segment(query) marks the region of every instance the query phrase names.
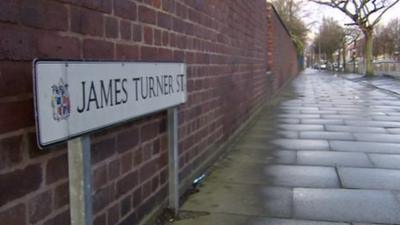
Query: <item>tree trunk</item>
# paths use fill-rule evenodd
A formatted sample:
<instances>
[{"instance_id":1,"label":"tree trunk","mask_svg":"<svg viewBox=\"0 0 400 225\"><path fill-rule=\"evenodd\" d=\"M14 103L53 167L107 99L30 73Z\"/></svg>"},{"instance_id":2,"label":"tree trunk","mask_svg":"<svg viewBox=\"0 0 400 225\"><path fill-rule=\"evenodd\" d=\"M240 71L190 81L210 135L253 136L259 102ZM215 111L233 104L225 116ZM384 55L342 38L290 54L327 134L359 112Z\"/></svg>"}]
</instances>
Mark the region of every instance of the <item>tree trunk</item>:
<instances>
[{"instance_id":1,"label":"tree trunk","mask_svg":"<svg viewBox=\"0 0 400 225\"><path fill-rule=\"evenodd\" d=\"M364 58L365 64L365 70L366 68L365 75L368 76L372 76L374 75L373 58L373 31L372 29L368 29L368 30L364 32L365 36Z\"/></svg>"},{"instance_id":2,"label":"tree trunk","mask_svg":"<svg viewBox=\"0 0 400 225\"><path fill-rule=\"evenodd\" d=\"M346 70L346 46L347 45L343 44L342 54L343 66L342 64L343 68L343 72L347 71Z\"/></svg>"}]
</instances>

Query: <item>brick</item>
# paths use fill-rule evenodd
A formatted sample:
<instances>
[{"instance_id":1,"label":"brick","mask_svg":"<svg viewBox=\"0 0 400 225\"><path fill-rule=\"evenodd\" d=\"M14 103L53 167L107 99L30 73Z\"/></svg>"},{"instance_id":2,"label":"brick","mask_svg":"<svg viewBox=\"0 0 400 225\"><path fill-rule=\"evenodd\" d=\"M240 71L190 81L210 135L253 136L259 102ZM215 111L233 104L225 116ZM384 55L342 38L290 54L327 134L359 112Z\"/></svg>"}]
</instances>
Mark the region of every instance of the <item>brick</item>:
<instances>
[{"instance_id":1,"label":"brick","mask_svg":"<svg viewBox=\"0 0 400 225\"><path fill-rule=\"evenodd\" d=\"M171 16L167 14L162 12L158 12L157 15L157 25L160 27L167 29L172 29L172 18Z\"/></svg>"},{"instance_id":2,"label":"brick","mask_svg":"<svg viewBox=\"0 0 400 225\"><path fill-rule=\"evenodd\" d=\"M49 160L46 167L46 183L49 184L53 183L62 179L64 179L68 177L68 159L67 154L63 154L61 155L56 157Z\"/></svg>"},{"instance_id":3,"label":"brick","mask_svg":"<svg viewBox=\"0 0 400 225\"><path fill-rule=\"evenodd\" d=\"M18 2L16 1L0 1L0 21L11 22L17 22L19 9L18 8Z\"/></svg>"},{"instance_id":4,"label":"brick","mask_svg":"<svg viewBox=\"0 0 400 225\"><path fill-rule=\"evenodd\" d=\"M114 197L114 193L113 189L114 189L112 185L110 185L102 188L96 191L93 196L93 213L95 214L99 212L104 209L107 205L113 201Z\"/></svg>"},{"instance_id":5,"label":"brick","mask_svg":"<svg viewBox=\"0 0 400 225\"><path fill-rule=\"evenodd\" d=\"M30 200L28 204L29 206L29 222L33 224L43 219L48 215L51 213L52 205L51 206L52 200L52 194L49 190L39 194Z\"/></svg>"},{"instance_id":6,"label":"brick","mask_svg":"<svg viewBox=\"0 0 400 225\"><path fill-rule=\"evenodd\" d=\"M131 209L131 197L129 194L128 196L124 198L121 202L120 207L120 211L121 217L124 217Z\"/></svg>"},{"instance_id":7,"label":"brick","mask_svg":"<svg viewBox=\"0 0 400 225\"><path fill-rule=\"evenodd\" d=\"M161 8L161 0L152 0L152 5L156 8Z\"/></svg>"},{"instance_id":8,"label":"brick","mask_svg":"<svg viewBox=\"0 0 400 225\"><path fill-rule=\"evenodd\" d=\"M153 160L152 160L143 165L140 170L140 179L141 183L142 183L151 177L155 173L157 169L157 165L155 161Z\"/></svg>"},{"instance_id":9,"label":"brick","mask_svg":"<svg viewBox=\"0 0 400 225\"><path fill-rule=\"evenodd\" d=\"M144 33L144 41L147 45L148 44L152 45L153 43L153 28L145 26L143 31Z\"/></svg>"},{"instance_id":10,"label":"brick","mask_svg":"<svg viewBox=\"0 0 400 225\"><path fill-rule=\"evenodd\" d=\"M120 35L122 39L127 40L131 40L132 36L132 26L130 22L125 20L121 20L120 25Z\"/></svg>"},{"instance_id":11,"label":"brick","mask_svg":"<svg viewBox=\"0 0 400 225\"><path fill-rule=\"evenodd\" d=\"M4 97L9 96L32 92L32 63L7 61L2 61L0 64L0 97Z\"/></svg>"},{"instance_id":12,"label":"brick","mask_svg":"<svg viewBox=\"0 0 400 225\"><path fill-rule=\"evenodd\" d=\"M160 183L159 182L159 178L160 177L157 176L153 177L152 182L152 192L155 192L158 188Z\"/></svg>"},{"instance_id":13,"label":"brick","mask_svg":"<svg viewBox=\"0 0 400 225\"><path fill-rule=\"evenodd\" d=\"M133 212L130 214L124 219L118 224L120 225L128 225L137 224L139 221L135 212Z\"/></svg>"},{"instance_id":14,"label":"brick","mask_svg":"<svg viewBox=\"0 0 400 225\"><path fill-rule=\"evenodd\" d=\"M103 16L102 14L95 11L82 8L72 7L71 10L71 31L74 32L96 36L103 36L104 30Z\"/></svg>"},{"instance_id":15,"label":"brick","mask_svg":"<svg viewBox=\"0 0 400 225\"><path fill-rule=\"evenodd\" d=\"M108 215L107 218L108 224L117 224L118 221L120 217L119 212L119 207L118 203L108 209L107 214Z\"/></svg>"},{"instance_id":16,"label":"brick","mask_svg":"<svg viewBox=\"0 0 400 225\"><path fill-rule=\"evenodd\" d=\"M68 15L66 6L59 3L55 2L40 0L23 0L21 3L20 16L20 20L22 24L27 26L51 30L57 30L66 31L68 28Z\"/></svg>"},{"instance_id":17,"label":"brick","mask_svg":"<svg viewBox=\"0 0 400 225\"><path fill-rule=\"evenodd\" d=\"M143 189L143 194L142 192L143 196L141 196L145 199L151 195L152 191L152 180L148 180L145 184L144 182Z\"/></svg>"},{"instance_id":18,"label":"brick","mask_svg":"<svg viewBox=\"0 0 400 225\"><path fill-rule=\"evenodd\" d=\"M128 0L114 0L114 11L115 15L123 18L132 20L136 20L136 13L137 7L135 3Z\"/></svg>"},{"instance_id":19,"label":"brick","mask_svg":"<svg viewBox=\"0 0 400 225\"><path fill-rule=\"evenodd\" d=\"M36 132L29 132L25 135L27 136L25 140L26 141L26 145L25 145L29 154L29 158L32 159L36 158L49 154L49 151L56 150L64 149L65 151L67 145L66 143L55 146L45 151L38 148L37 141Z\"/></svg>"},{"instance_id":20,"label":"brick","mask_svg":"<svg viewBox=\"0 0 400 225\"><path fill-rule=\"evenodd\" d=\"M153 144L153 151L152 153L153 155L157 155L160 151L160 140L158 139L154 141Z\"/></svg>"},{"instance_id":21,"label":"brick","mask_svg":"<svg viewBox=\"0 0 400 225\"><path fill-rule=\"evenodd\" d=\"M112 9L112 0L81 0L81 5L88 8L103 12L110 13Z\"/></svg>"},{"instance_id":22,"label":"brick","mask_svg":"<svg viewBox=\"0 0 400 225\"><path fill-rule=\"evenodd\" d=\"M138 184L138 175L137 171L135 171L128 174L118 181L116 185L117 191L117 196L121 196L129 192L134 190L134 189Z\"/></svg>"},{"instance_id":23,"label":"brick","mask_svg":"<svg viewBox=\"0 0 400 225\"><path fill-rule=\"evenodd\" d=\"M119 36L119 24L117 19L110 17L106 17L105 20L105 31L106 37L111 38L118 38Z\"/></svg>"},{"instance_id":24,"label":"brick","mask_svg":"<svg viewBox=\"0 0 400 225\"><path fill-rule=\"evenodd\" d=\"M2 118L0 121L0 133L8 132L22 128L32 126L34 125L34 121L33 114L34 116L33 107L33 100L22 100L24 101L10 102L0 102L0 118Z\"/></svg>"},{"instance_id":25,"label":"brick","mask_svg":"<svg viewBox=\"0 0 400 225\"><path fill-rule=\"evenodd\" d=\"M167 170L163 170L160 174L160 184L162 185L166 183L168 178L168 174Z\"/></svg>"},{"instance_id":26,"label":"brick","mask_svg":"<svg viewBox=\"0 0 400 225\"><path fill-rule=\"evenodd\" d=\"M49 219L45 222L44 221L43 225L70 225L70 215L68 210L63 212L62 212L55 216Z\"/></svg>"},{"instance_id":27,"label":"brick","mask_svg":"<svg viewBox=\"0 0 400 225\"><path fill-rule=\"evenodd\" d=\"M157 20L156 19L156 12L152 9L148 7L144 6L139 6L139 10L138 8L139 14L139 21L145 23L156 25Z\"/></svg>"},{"instance_id":28,"label":"brick","mask_svg":"<svg viewBox=\"0 0 400 225\"><path fill-rule=\"evenodd\" d=\"M69 185L68 181L57 186L54 190L54 208L57 209L58 209L68 204L69 202Z\"/></svg>"},{"instance_id":29,"label":"brick","mask_svg":"<svg viewBox=\"0 0 400 225\"><path fill-rule=\"evenodd\" d=\"M178 3L176 3L176 12L178 17L184 19L188 18L187 17L188 12L187 7L182 4Z\"/></svg>"},{"instance_id":30,"label":"brick","mask_svg":"<svg viewBox=\"0 0 400 225\"><path fill-rule=\"evenodd\" d=\"M174 57L173 51L169 49L163 48L159 48L158 51L158 60L161 61L173 61Z\"/></svg>"},{"instance_id":31,"label":"brick","mask_svg":"<svg viewBox=\"0 0 400 225\"><path fill-rule=\"evenodd\" d=\"M154 29L154 44L158 46L160 46L162 41L162 37L161 36L162 34L160 30L158 29Z\"/></svg>"},{"instance_id":32,"label":"brick","mask_svg":"<svg viewBox=\"0 0 400 225\"><path fill-rule=\"evenodd\" d=\"M100 214L100 215L95 217L93 221L93 225L105 225L107 224L106 215L104 214Z\"/></svg>"},{"instance_id":33,"label":"brick","mask_svg":"<svg viewBox=\"0 0 400 225\"><path fill-rule=\"evenodd\" d=\"M145 161L145 162L149 160L150 158L151 160L153 149L153 145L152 143L149 143L145 144L142 148L143 161Z\"/></svg>"},{"instance_id":34,"label":"brick","mask_svg":"<svg viewBox=\"0 0 400 225\"><path fill-rule=\"evenodd\" d=\"M173 0L163 0L162 3L162 8L163 10L174 14L175 12L175 1Z\"/></svg>"},{"instance_id":35,"label":"brick","mask_svg":"<svg viewBox=\"0 0 400 225\"><path fill-rule=\"evenodd\" d=\"M162 34L162 45L164 46L168 46L169 44L169 36L170 36L168 32L167 31L163 31Z\"/></svg>"},{"instance_id":36,"label":"brick","mask_svg":"<svg viewBox=\"0 0 400 225\"><path fill-rule=\"evenodd\" d=\"M157 60L158 56L158 52L157 48L151 47L147 47L143 46L140 48L141 52L141 59L144 60L150 60L148 61L154 60L152 61Z\"/></svg>"},{"instance_id":37,"label":"brick","mask_svg":"<svg viewBox=\"0 0 400 225\"><path fill-rule=\"evenodd\" d=\"M135 151L133 158L134 156L134 165L137 166L138 166L143 162L143 158L142 149L137 149L139 150Z\"/></svg>"},{"instance_id":38,"label":"brick","mask_svg":"<svg viewBox=\"0 0 400 225\"><path fill-rule=\"evenodd\" d=\"M142 127L141 130L141 141L144 142L153 138L158 134L158 124L157 122L154 122L147 124Z\"/></svg>"},{"instance_id":39,"label":"brick","mask_svg":"<svg viewBox=\"0 0 400 225\"><path fill-rule=\"evenodd\" d=\"M113 59L114 57L114 44L110 42L99 40L90 39L86 39L83 43L83 49L84 57L87 59L102 59L104 60L109 59Z\"/></svg>"},{"instance_id":40,"label":"brick","mask_svg":"<svg viewBox=\"0 0 400 225\"><path fill-rule=\"evenodd\" d=\"M142 201L142 193L141 188L138 188L138 189L134 191L133 196L133 203L132 207L136 209L137 208L138 208Z\"/></svg>"},{"instance_id":41,"label":"brick","mask_svg":"<svg viewBox=\"0 0 400 225\"><path fill-rule=\"evenodd\" d=\"M128 60L135 60L139 59L139 50L138 46L127 45L123 44L117 44L116 49L116 57L117 59ZM120 149L118 146L118 150Z\"/></svg>"},{"instance_id":42,"label":"brick","mask_svg":"<svg viewBox=\"0 0 400 225\"><path fill-rule=\"evenodd\" d=\"M94 170L92 174L92 188L94 192L100 188L101 187L107 184L107 165L102 165Z\"/></svg>"},{"instance_id":43,"label":"brick","mask_svg":"<svg viewBox=\"0 0 400 225\"><path fill-rule=\"evenodd\" d=\"M21 204L19 204L13 207L0 211L0 221L3 223L1 224L12 225L17 225L26 224L26 213L25 205Z\"/></svg>"},{"instance_id":44,"label":"brick","mask_svg":"<svg viewBox=\"0 0 400 225\"><path fill-rule=\"evenodd\" d=\"M29 29L22 29L17 27L4 24L0 24L0 30L3 32L0 32L0 59L23 60L30 60L36 56L36 50L35 46L36 40L32 34Z\"/></svg>"},{"instance_id":45,"label":"brick","mask_svg":"<svg viewBox=\"0 0 400 225\"><path fill-rule=\"evenodd\" d=\"M7 193L6 195L4 194L0 195L0 205L4 205L4 204L16 199L22 197L27 194L36 190L37 190L42 182L42 170L39 164L34 164L36 165L31 165L26 167L22 169L15 170L11 172L2 174L0 176L0 193Z\"/></svg>"},{"instance_id":46,"label":"brick","mask_svg":"<svg viewBox=\"0 0 400 225\"><path fill-rule=\"evenodd\" d=\"M117 159L112 161L108 164L108 169L109 179L110 181L115 179L119 176L121 172L120 167L120 161L121 160Z\"/></svg>"},{"instance_id":47,"label":"brick","mask_svg":"<svg viewBox=\"0 0 400 225\"><path fill-rule=\"evenodd\" d=\"M142 41L143 27L141 25L135 24L134 24L132 28L133 28L133 30L132 37L133 41L137 42L141 42Z\"/></svg>"},{"instance_id":48,"label":"brick","mask_svg":"<svg viewBox=\"0 0 400 225\"><path fill-rule=\"evenodd\" d=\"M0 170L7 168L10 168L16 165L21 162L23 158L22 155L22 135L6 138L0 140L0 150L1 148L0 155Z\"/></svg>"},{"instance_id":49,"label":"brick","mask_svg":"<svg viewBox=\"0 0 400 225\"><path fill-rule=\"evenodd\" d=\"M38 36L38 55L42 58L58 58L79 59L80 57L80 43L79 39L71 37L63 37L53 34L45 33Z\"/></svg>"},{"instance_id":50,"label":"brick","mask_svg":"<svg viewBox=\"0 0 400 225\"><path fill-rule=\"evenodd\" d=\"M120 160L121 164L121 173L123 174L131 170L132 166L132 162L133 158L131 152L129 152L121 156Z\"/></svg>"},{"instance_id":51,"label":"brick","mask_svg":"<svg viewBox=\"0 0 400 225\"><path fill-rule=\"evenodd\" d=\"M109 138L96 143L92 144L91 151L92 160L92 164L95 164L100 162L110 157L115 154L116 150L115 145L115 139L113 138Z\"/></svg>"},{"instance_id":52,"label":"brick","mask_svg":"<svg viewBox=\"0 0 400 225\"><path fill-rule=\"evenodd\" d=\"M173 54L174 54L174 61L180 62L184 62L185 57L184 56L184 52L179 50L175 50Z\"/></svg>"}]
</instances>

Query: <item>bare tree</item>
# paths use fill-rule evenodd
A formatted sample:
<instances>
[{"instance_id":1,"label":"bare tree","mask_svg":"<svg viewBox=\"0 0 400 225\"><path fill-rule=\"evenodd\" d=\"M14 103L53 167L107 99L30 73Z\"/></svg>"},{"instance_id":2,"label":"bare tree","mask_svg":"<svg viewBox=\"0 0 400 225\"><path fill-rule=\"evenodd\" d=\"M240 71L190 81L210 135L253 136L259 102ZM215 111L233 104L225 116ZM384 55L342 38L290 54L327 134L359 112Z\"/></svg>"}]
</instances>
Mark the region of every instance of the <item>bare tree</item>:
<instances>
[{"instance_id":1,"label":"bare tree","mask_svg":"<svg viewBox=\"0 0 400 225\"><path fill-rule=\"evenodd\" d=\"M370 76L374 75L373 62L373 31L375 26L381 19L384 14L400 0L309 0L309 1L328 6L338 9L348 16L348 17L354 22L348 25L354 25L358 26L363 33L365 37L364 58L366 70L366 75Z\"/></svg>"},{"instance_id":2,"label":"bare tree","mask_svg":"<svg viewBox=\"0 0 400 225\"><path fill-rule=\"evenodd\" d=\"M361 31L356 27L348 27L344 29L344 37L342 41L342 50L343 70L347 69L346 68L346 50L347 46L353 45L354 49L355 48L357 47L357 41L360 37L361 35ZM352 54L355 58L355 52L352 52ZM353 49L353 51L355 51L357 50ZM355 60L354 57L353 60Z\"/></svg>"},{"instance_id":3,"label":"bare tree","mask_svg":"<svg viewBox=\"0 0 400 225\"><path fill-rule=\"evenodd\" d=\"M297 52L299 55L303 54L305 43L307 39L307 34L308 30L307 26L303 20L304 16L300 13L303 12L302 4L304 3L304 0L271 0L272 5L273 4L279 15L287 27L296 46Z\"/></svg>"},{"instance_id":4,"label":"bare tree","mask_svg":"<svg viewBox=\"0 0 400 225\"><path fill-rule=\"evenodd\" d=\"M323 18L323 21L320 27L320 31L318 35L315 39L314 42L314 46L318 46L318 48L314 49L315 53L319 54L319 50L325 54L325 60L332 62L334 61L333 54L334 53L342 48L342 43L345 36L344 28L340 26L337 21L332 18L328 17L329 18Z\"/></svg>"}]
</instances>

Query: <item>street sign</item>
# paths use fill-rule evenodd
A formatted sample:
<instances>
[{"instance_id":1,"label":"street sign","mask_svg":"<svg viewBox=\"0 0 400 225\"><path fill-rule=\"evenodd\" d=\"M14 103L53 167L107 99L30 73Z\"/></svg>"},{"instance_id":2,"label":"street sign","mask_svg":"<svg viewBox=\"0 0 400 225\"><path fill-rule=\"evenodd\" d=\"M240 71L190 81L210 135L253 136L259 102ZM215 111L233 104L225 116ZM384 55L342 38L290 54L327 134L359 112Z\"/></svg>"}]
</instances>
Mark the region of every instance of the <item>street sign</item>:
<instances>
[{"instance_id":1,"label":"street sign","mask_svg":"<svg viewBox=\"0 0 400 225\"><path fill-rule=\"evenodd\" d=\"M34 64L34 80L36 122L38 135L38 142L41 148L57 143L109 126L147 114L176 106L186 101L186 64L178 63L112 62L88 61L46 61L36 60Z\"/></svg>"}]
</instances>

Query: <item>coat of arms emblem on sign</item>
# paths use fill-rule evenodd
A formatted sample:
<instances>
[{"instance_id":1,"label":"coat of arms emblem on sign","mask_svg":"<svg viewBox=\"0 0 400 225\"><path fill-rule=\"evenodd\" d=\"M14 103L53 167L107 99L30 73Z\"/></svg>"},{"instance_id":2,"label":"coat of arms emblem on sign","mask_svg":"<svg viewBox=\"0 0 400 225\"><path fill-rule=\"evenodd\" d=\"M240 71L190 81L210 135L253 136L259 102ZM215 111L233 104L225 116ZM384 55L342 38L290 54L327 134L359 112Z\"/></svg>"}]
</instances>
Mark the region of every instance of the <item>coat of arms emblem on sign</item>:
<instances>
[{"instance_id":1,"label":"coat of arms emblem on sign","mask_svg":"<svg viewBox=\"0 0 400 225\"><path fill-rule=\"evenodd\" d=\"M64 83L63 79L61 78L58 84L54 85L51 86L52 90L51 107L52 105L53 113L53 119L57 121L63 120L68 118L70 114L70 101L68 89L68 84Z\"/></svg>"}]
</instances>

